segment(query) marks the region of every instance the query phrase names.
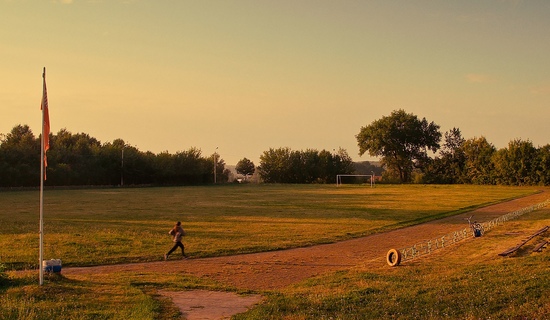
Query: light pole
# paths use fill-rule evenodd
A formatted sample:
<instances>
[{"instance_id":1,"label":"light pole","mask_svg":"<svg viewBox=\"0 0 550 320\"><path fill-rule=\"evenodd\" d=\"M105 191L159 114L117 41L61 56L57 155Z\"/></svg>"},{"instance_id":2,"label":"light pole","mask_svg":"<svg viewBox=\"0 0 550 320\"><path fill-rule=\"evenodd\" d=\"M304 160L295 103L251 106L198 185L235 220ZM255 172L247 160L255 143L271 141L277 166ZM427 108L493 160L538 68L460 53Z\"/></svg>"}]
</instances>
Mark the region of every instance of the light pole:
<instances>
[{"instance_id":1,"label":"light pole","mask_svg":"<svg viewBox=\"0 0 550 320\"><path fill-rule=\"evenodd\" d=\"M218 147L216 147L216 150L214 154L214 184L216 184L217 183L216 178L217 157L217 153Z\"/></svg>"},{"instance_id":2,"label":"light pole","mask_svg":"<svg viewBox=\"0 0 550 320\"><path fill-rule=\"evenodd\" d=\"M124 165L124 146L122 146L121 157L121 187L122 187L124 183L123 181Z\"/></svg>"}]
</instances>

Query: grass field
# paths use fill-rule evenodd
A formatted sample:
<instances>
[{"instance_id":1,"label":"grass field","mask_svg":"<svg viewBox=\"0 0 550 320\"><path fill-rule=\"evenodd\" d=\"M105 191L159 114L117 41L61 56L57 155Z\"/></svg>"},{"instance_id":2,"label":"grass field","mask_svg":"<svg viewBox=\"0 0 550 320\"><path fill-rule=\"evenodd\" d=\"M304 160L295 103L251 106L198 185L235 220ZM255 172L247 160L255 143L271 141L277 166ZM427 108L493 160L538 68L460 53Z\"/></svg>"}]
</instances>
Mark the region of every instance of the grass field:
<instances>
[{"instance_id":1,"label":"grass field","mask_svg":"<svg viewBox=\"0 0 550 320\"><path fill-rule=\"evenodd\" d=\"M379 186L375 188L314 185L232 185L230 186L130 189L50 190L45 191L45 259L62 258L64 266L72 266L158 260L171 245L167 232L176 220L182 220L188 235L185 241L188 252L193 258L270 250L330 242L385 231L450 215L535 192L535 188L471 186ZM403 268L372 270L357 269L311 280L280 292L270 293L267 302L239 318L262 319L368 319L383 316L394 318L488 318L514 318L526 315L541 319L550 314L548 296L542 294L550 284L548 253L506 260L479 256L478 246L466 241L458 255L447 251ZM173 319L179 316L169 302L154 296L153 291L160 288L223 288L218 284L200 279L163 274L122 275L76 282L60 277L48 278L45 286L37 287L35 276L18 276L5 270L36 268L38 257L38 192L2 192L0 196L0 269L0 314L7 319L49 319L54 318L91 319ZM550 215L547 209L533 217L532 213L515 222L526 228L549 221ZM525 292L519 302L514 299L518 292ZM490 246L491 238L484 238L484 245Z\"/></svg>"},{"instance_id":2,"label":"grass field","mask_svg":"<svg viewBox=\"0 0 550 320\"><path fill-rule=\"evenodd\" d=\"M168 231L176 221L181 220L188 236L185 240L190 257L201 257L263 251L329 242L361 236L423 222L480 206L527 194L536 190L525 188L464 186L417 186L339 187L320 185L248 185L213 187L68 190L50 190L45 192L44 209L44 259L61 258L66 266L87 265L160 260L171 243ZM0 240L3 248L13 248L2 252L0 260L10 269L37 268L38 232L38 192L5 192L0 194Z\"/></svg>"}]
</instances>

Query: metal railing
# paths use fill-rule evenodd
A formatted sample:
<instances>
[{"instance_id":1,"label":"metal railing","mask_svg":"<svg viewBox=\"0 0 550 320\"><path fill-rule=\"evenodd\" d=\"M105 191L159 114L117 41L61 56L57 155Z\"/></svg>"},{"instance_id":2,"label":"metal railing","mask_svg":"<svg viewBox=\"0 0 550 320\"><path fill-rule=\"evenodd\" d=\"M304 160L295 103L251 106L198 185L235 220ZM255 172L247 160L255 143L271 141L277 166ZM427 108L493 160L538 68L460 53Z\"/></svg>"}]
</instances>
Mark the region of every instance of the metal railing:
<instances>
[{"instance_id":1,"label":"metal railing","mask_svg":"<svg viewBox=\"0 0 550 320\"><path fill-rule=\"evenodd\" d=\"M399 249L401 256L401 262L406 261L425 255L429 254L435 251L449 246L468 238L474 237L473 233L469 226L465 228L454 232L452 232L437 238L421 242L409 247ZM505 222L516 218L527 213L540 209L550 204L550 198L545 201L528 207L526 207L501 216L487 222L481 223L485 231L485 232Z\"/></svg>"}]
</instances>

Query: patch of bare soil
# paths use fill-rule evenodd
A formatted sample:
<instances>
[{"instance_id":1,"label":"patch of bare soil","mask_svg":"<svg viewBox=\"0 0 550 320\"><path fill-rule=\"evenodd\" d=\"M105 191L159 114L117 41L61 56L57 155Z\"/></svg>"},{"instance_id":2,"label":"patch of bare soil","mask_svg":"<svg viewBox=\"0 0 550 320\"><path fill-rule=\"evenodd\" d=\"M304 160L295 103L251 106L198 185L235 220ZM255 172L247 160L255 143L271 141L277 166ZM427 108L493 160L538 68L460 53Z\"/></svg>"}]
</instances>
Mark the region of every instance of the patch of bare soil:
<instances>
[{"instance_id":1,"label":"patch of bare soil","mask_svg":"<svg viewBox=\"0 0 550 320\"><path fill-rule=\"evenodd\" d=\"M207 278L238 288L262 291L280 289L312 277L336 271L359 267L379 267L386 264L386 253L393 248L402 248L452 232L460 230L467 226L465 218L473 215L478 222L483 222L531 205L543 202L549 198L547 190L544 192L462 214L419 225L361 238L330 244L279 251L222 257L116 265L62 269L64 275L69 278L73 275L84 273L104 274L115 272L170 272L186 274ZM192 308L193 300L187 296L180 300L172 292L173 300L187 316L192 320L194 312L206 308L207 298L203 298L204 308ZM215 317L201 319L220 319ZM197 293L192 291L191 296Z\"/></svg>"},{"instance_id":2,"label":"patch of bare soil","mask_svg":"<svg viewBox=\"0 0 550 320\"><path fill-rule=\"evenodd\" d=\"M164 296L171 298L174 304L178 306L184 317L188 320L219 319L228 319L233 315L247 311L249 307L254 305L262 300L262 295L253 295L241 296L234 293L203 290L195 290L191 291L183 291L179 292L167 291L159 291L158 293Z\"/></svg>"}]
</instances>

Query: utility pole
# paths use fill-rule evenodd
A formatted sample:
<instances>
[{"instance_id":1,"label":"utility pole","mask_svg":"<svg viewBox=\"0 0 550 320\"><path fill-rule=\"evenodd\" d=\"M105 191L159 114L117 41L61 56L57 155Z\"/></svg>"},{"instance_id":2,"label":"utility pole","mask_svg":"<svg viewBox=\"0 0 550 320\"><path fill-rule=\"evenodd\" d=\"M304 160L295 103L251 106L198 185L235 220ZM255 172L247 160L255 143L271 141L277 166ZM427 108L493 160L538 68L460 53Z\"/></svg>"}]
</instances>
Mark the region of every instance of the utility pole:
<instances>
[{"instance_id":1,"label":"utility pole","mask_svg":"<svg viewBox=\"0 0 550 320\"><path fill-rule=\"evenodd\" d=\"M216 147L216 150L214 154L214 184L218 183L217 182L216 180L217 162L217 153L218 147Z\"/></svg>"},{"instance_id":2,"label":"utility pole","mask_svg":"<svg viewBox=\"0 0 550 320\"><path fill-rule=\"evenodd\" d=\"M123 180L124 162L124 146L122 147L121 156L121 187L122 187L124 183Z\"/></svg>"}]
</instances>

